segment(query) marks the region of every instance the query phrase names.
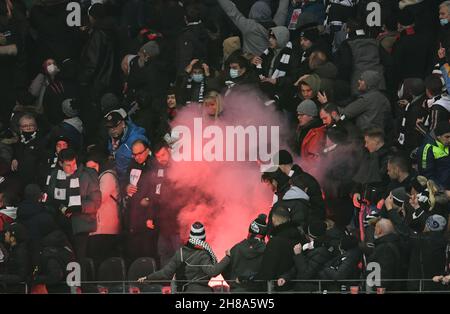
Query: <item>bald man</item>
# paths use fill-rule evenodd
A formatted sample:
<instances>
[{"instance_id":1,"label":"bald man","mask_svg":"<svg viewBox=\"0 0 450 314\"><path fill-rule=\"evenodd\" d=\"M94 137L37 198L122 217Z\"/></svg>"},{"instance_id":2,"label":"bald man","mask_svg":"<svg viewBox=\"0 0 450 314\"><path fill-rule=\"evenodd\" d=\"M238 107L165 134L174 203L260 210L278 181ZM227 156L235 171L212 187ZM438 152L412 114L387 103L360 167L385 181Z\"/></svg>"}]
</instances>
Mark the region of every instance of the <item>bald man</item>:
<instances>
[{"instance_id":1,"label":"bald man","mask_svg":"<svg viewBox=\"0 0 450 314\"><path fill-rule=\"evenodd\" d=\"M368 278L372 278L373 280L377 280L376 276L374 278L372 273L373 269L370 265L373 265L381 271L380 276L381 281L379 286L391 291L396 291L402 288L400 282L388 281L394 279L406 278L407 273L403 271L403 266L407 264L404 260L405 255L403 251L399 236L396 233L392 222L388 219L380 219L376 224L374 238L375 238L374 245L375 245L373 253L369 257L367 261L369 266L367 273ZM375 264L369 265L371 263L377 263ZM369 277L370 273L372 276Z\"/></svg>"}]
</instances>

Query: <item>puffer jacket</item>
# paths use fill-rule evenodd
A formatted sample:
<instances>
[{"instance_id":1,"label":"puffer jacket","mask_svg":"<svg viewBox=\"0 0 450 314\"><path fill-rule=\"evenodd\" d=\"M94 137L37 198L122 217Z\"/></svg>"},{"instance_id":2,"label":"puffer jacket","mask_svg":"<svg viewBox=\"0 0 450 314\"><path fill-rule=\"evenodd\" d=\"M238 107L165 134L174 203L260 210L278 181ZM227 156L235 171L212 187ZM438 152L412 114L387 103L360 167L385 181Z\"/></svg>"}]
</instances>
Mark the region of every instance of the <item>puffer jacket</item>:
<instances>
[{"instance_id":1,"label":"puffer jacket","mask_svg":"<svg viewBox=\"0 0 450 314\"><path fill-rule=\"evenodd\" d=\"M230 257L226 256L219 262L214 265L209 254L206 250L195 248L190 245L185 245L179 249L164 268L147 276L147 280L165 280L172 279L174 275L178 273L178 274L184 263L184 275L186 282L185 284L181 283L179 284L183 286L182 290L185 292L212 292L211 288L208 286L208 282L211 278L221 274L230 261Z\"/></svg>"}]
</instances>

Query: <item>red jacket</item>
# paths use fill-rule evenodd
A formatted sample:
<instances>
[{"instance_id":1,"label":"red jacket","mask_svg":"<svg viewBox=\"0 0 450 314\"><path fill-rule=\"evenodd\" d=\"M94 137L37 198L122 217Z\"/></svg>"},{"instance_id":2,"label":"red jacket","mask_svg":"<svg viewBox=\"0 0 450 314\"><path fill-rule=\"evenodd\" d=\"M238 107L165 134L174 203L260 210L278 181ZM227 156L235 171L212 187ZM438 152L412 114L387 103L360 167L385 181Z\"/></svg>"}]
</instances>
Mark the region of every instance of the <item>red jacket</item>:
<instances>
[{"instance_id":1,"label":"red jacket","mask_svg":"<svg viewBox=\"0 0 450 314\"><path fill-rule=\"evenodd\" d=\"M320 127L311 129L307 134L303 140L301 144L301 152L302 162L312 167L317 166L318 161L323 150L325 146L326 138L326 126L322 126Z\"/></svg>"}]
</instances>

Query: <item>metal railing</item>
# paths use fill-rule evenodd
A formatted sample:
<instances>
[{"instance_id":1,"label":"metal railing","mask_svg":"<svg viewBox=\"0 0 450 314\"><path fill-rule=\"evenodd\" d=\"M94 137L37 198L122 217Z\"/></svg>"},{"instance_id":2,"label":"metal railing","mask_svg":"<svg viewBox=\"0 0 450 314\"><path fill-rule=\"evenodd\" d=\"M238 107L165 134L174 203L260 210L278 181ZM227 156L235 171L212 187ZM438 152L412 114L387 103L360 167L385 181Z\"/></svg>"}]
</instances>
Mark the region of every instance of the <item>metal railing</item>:
<instances>
[{"instance_id":1,"label":"metal railing","mask_svg":"<svg viewBox=\"0 0 450 314\"><path fill-rule=\"evenodd\" d=\"M70 293L75 294L79 293L88 294L103 294L107 293L130 294L136 293L145 294L185 294L196 293L209 294L220 293L233 294L237 293L241 294L245 293L272 294L412 294L441 293L450 294L450 286L439 283L433 283L433 289L427 289L432 282L432 279L383 279L380 286L369 287L365 279L355 279L353 280L290 280L282 288L278 287L276 280L268 281L252 281L251 285L237 291L229 286L230 281L222 280L206 280L191 282L187 281L167 280L154 280L141 283L134 281L85 281L80 283L80 286L72 287ZM188 290L183 292L177 291L177 287L187 284L205 287L205 291L199 292L191 292ZM398 290L386 289L386 287L394 283L402 283L405 289ZM414 283L418 285L418 290L409 290L405 288L408 283ZM26 294L31 290L26 284L25 288ZM212 291L207 291L208 283ZM290 285L290 290L285 286ZM254 287L259 284L258 288Z\"/></svg>"}]
</instances>

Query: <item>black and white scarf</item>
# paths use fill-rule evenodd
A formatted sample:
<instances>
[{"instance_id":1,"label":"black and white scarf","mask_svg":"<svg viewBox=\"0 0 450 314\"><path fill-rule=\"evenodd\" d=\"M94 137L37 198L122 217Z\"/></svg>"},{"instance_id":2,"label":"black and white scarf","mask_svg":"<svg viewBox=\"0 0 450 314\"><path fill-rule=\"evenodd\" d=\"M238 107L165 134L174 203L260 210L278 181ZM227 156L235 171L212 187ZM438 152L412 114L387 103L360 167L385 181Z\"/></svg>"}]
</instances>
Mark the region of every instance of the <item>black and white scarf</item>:
<instances>
[{"instance_id":1,"label":"black and white scarf","mask_svg":"<svg viewBox=\"0 0 450 314\"><path fill-rule=\"evenodd\" d=\"M54 192L54 199L62 204L60 205L65 205L69 208L74 212L76 211L81 212L80 179L75 172L71 177L67 177L66 173L62 170L58 169L56 177L56 182Z\"/></svg>"},{"instance_id":2,"label":"black and white scarf","mask_svg":"<svg viewBox=\"0 0 450 314\"><path fill-rule=\"evenodd\" d=\"M48 173L46 181L46 186L48 186L50 182L51 176L51 174L56 167L58 162L58 157L55 152L55 154L53 158L49 158L48 161L49 168L48 171L49 175Z\"/></svg>"},{"instance_id":3,"label":"black and white scarf","mask_svg":"<svg viewBox=\"0 0 450 314\"><path fill-rule=\"evenodd\" d=\"M291 59L292 49L292 43L288 42L285 47L285 49L284 47L280 53L281 54L282 54L277 66L274 70L271 76L272 79L276 79L278 78L285 77L287 72L289 68L289 64ZM263 62L272 62L271 58L269 58L272 53L273 53L273 50L269 49L269 48L264 51L262 56Z\"/></svg>"},{"instance_id":4,"label":"black and white scarf","mask_svg":"<svg viewBox=\"0 0 450 314\"><path fill-rule=\"evenodd\" d=\"M214 253L208 243L202 240L193 238L190 237L188 243L194 246L194 247L198 247L207 251L211 258L213 264L215 264L217 263L217 259Z\"/></svg>"},{"instance_id":5,"label":"black and white scarf","mask_svg":"<svg viewBox=\"0 0 450 314\"><path fill-rule=\"evenodd\" d=\"M198 103L203 103L204 98L205 86L205 81L203 80L200 84L200 86L198 96ZM191 94L192 86L192 79L189 79L187 86L186 84L186 88L188 91L189 95ZM189 103L188 101L187 103Z\"/></svg>"}]
</instances>

